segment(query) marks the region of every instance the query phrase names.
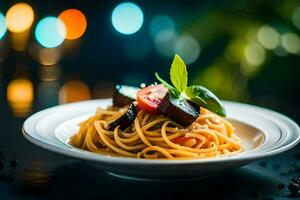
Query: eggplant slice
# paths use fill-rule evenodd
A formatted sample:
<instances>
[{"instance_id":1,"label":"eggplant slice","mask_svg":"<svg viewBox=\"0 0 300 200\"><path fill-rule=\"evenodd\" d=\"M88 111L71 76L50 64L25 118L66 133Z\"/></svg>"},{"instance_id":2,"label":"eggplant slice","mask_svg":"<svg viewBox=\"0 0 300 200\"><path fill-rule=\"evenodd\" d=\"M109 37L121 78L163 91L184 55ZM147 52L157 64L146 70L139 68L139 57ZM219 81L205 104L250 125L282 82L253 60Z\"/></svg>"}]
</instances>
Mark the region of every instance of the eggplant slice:
<instances>
[{"instance_id":1,"label":"eggplant slice","mask_svg":"<svg viewBox=\"0 0 300 200\"><path fill-rule=\"evenodd\" d=\"M134 101L136 100L136 96L137 92L140 88L124 85L117 85L116 84L115 89L113 96L113 105L116 106L121 107L126 106L130 104Z\"/></svg>"},{"instance_id":2,"label":"eggplant slice","mask_svg":"<svg viewBox=\"0 0 300 200\"><path fill-rule=\"evenodd\" d=\"M120 126L120 129L123 130L124 130L130 126L134 121L136 117L138 112L134 103L131 103L127 111L119 118L109 124L109 128L108 129L109 131L113 131L117 126Z\"/></svg>"},{"instance_id":3,"label":"eggplant slice","mask_svg":"<svg viewBox=\"0 0 300 200\"><path fill-rule=\"evenodd\" d=\"M198 106L187 100L183 99L179 99L175 98L168 92L162 100L158 108L159 111L166 116L178 123L184 126L188 126L192 123L198 118L199 114L199 110L200 110Z\"/></svg>"}]
</instances>

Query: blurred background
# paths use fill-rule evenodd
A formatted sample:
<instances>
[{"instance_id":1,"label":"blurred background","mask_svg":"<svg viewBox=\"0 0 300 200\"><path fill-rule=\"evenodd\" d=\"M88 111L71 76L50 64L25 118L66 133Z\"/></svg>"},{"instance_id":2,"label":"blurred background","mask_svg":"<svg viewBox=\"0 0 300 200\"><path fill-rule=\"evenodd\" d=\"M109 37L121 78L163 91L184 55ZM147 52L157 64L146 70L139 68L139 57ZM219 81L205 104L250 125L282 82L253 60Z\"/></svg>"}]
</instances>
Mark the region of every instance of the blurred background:
<instances>
[{"instance_id":1,"label":"blurred background","mask_svg":"<svg viewBox=\"0 0 300 200\"><path fill-rule=\"evenodd\" d=\"M84 100L111 97L114 82L138 86L142 83L153 83L154 79L154 71L159 72L167 81L170 65L175 53L179 54L185 61L188 66L190 84L201 84L215 92L220 98L263 106L283 113L300 122L300 18L300 0L271 1L264 0L256 1L237 0L205 1L148 1L134 1L130 2L116 1L68 1L54 0L48 1L26 0L21 2L17 1L1 1L0 6L0 102L1 122L13 123L14 119L23 120L34 112L55 105Z\"/></svg>"}]
</instances>

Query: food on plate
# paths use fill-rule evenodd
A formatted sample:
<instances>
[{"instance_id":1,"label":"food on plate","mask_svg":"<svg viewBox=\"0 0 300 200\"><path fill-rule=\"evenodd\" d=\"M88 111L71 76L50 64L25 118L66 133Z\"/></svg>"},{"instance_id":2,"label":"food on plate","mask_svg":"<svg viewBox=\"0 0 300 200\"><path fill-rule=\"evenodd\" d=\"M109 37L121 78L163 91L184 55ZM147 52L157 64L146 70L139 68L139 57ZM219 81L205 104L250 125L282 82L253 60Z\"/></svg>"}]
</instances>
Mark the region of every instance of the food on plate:
<instances>
[{"instance_id":1,"label":"food on plate","mask_svg":"<svg viewBox=\"0 0 300 200\"><path fill-rule=\"evenodd\" d=\"M163 112L165 116L170 118L176 122L184 126L188 126L198 118L199 114L199 107L193 103L189 101L190 100L176 98L171 95L168 92L162 100L158 108L158 109L162 114Z\"/></svg>"},{"instance_id":2,"label":"food on plate","mask_svg":"<svg viewBox=\"0 0 300 200\"><path fill-rule=\"evenodd\" d=\"M173 85L165 81L156 73L155 76L162 84L153 84L141 89L134 87L121 85L117 85L113 97L113 105L107 108L98 108L95 114L80 124L78 132L71 137L69 143L75 147L86 150L107 155L120 156L149 159L185 159L208 158L223 156L228 156L240 153L244 149L241 141L235 133L235 129L229 121L225 119L226 113L224 108L221 102L213 93L203 86L197 85L188 86L188 75L186 66L181 58L176 54L170 69L170 78Z\"/></svg>"},{"instance_id":3,"label":"food on plate","mask_svg":"<svg viewBox=\"0 0 300 200\"><path fill-rule=\"evenodd\" d=\"M137 109L135 104L133 103L131 103L129 107L120 117L113 121L109 124L108 125L108 130L112 131L117 127L119 126L121 130L124 130L132 124L137 115Z\"/></svg>"}]
</instances>

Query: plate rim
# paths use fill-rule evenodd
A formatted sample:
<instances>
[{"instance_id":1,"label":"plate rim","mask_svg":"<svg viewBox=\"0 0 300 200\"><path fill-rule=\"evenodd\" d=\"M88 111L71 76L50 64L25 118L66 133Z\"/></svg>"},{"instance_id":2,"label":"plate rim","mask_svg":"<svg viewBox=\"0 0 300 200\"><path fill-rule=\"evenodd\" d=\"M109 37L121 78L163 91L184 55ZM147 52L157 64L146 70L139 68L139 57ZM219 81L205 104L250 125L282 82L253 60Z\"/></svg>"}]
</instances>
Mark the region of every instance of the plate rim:
<instances>
[{"instance_id":1,"label":"plate rim","mask_svg":"<svg viewBox=\"0 0 300 200\"><path fill-rule=\"evenodd\" d=\"M249 107L266 112L276 116L279 121L285 120L284 124L295 131L297 135L296 139L290 143L273 150L265 152L258 154L246 155L242 157L237 157L233 156L229 157L221 157L213 159L198 159L176 160L152 160L142 159L123 157L112 156L99 154L91 152L85 150L75 149L78 151L74 151L71 149L67 149L59 148L55 146L39 140L26 131L25 128L31 120L45 113L64 107L71 106L88 103L95 103L101 101L111 101L111 98L107 98L103 99L90 100L66 104L56 106L45 109L35 113L26 119L23 124L22 129L23 136L29 141L34 144L40 147L51 151L60 154L80 159L96 162L102 163L130 165L132 164L137 165L170 165L199 164L209 164L223 162L235 162L250 161L263 158L282 153L296 146L300 141L300 129L296 122L284 115L275 111L257 106L243 103L228 101L221 101L227 104L232 104L238 106L242 106Z\"/></svg>"}]
</instances>

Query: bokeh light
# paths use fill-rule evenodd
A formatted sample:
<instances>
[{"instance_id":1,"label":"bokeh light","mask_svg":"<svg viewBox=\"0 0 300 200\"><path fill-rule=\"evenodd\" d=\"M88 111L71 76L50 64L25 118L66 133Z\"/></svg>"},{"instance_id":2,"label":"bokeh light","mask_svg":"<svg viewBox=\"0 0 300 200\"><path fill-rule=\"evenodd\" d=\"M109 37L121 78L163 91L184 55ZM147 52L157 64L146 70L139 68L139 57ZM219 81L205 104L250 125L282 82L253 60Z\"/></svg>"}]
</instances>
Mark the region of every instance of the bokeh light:
<instances>
[{"instance_id":1,"label":"bokeh light","mask_svg":"<svg viewBox=\"0 0 300 200\"><path fill-rule=\"evenodd\" d=\"M261 45L267 49L274 49L279 45L280 37L279 33L272 27L270 26L265 25L265 26L260 27L257 34L258 41L262 44Z\"/></svg>"},{"instance_id":2,"label":"bokeh light","mask_svg":"<svg viewBox=\"0 0 300 200\"><path fill-rule=\"evenodd\" d=\"M159 38L163 37L164 33L165 32L161 32L159 33L158 33L156 38L155 41L155 48L160 55L167 57L173 57L174 55L174 48L177 38L177 36L175 35L172 37L168 39L163 41L160 39Z\"/></svg>"},{"instance_id":3,"label":"bokeh light","mask_svg":"<svg viewBox=\"0 0 300 200\"><path fill-rule=\"evenodd\" d=\"M64 50L65 49L60 46L55 48L45 48L35 43L32 43L29 47L29 54L34 60L43 65L54 65L58 63L61 59L63 55Z\"/></svg>"},{"instance_id":4,"label":"bokeh light","mask_svg":"<svg viewBox=\"0 0 300 200\"><path fill-rule=\"evenodd\" d=\"M25 31L30 28L34 20L34 12L31 6L25 3L18 3L9 8L9 9L6 14L6 20L7 28L12 32L18 33L21 32Z\"/></svg>"},{"instance_id":5,"label":"bokeh light","mask_svg":"<svg viewBox=\"0 0 300 200\"><path fill-rule=\"evenodd\" d=\"M295 54L299 52L300 48L300 40L298 35L294 33L286 33L281 36L281 42L282 46L287 52Z\"/></svg>"},{"instance_id":6,"label":"bokeh light","mask_svg":"<svg viewBox=\"0 0 300 200\"><path fill-rule=\"evenodd\" d=\"M292 17L292 21L295 26L299 29L300 29L300 7L297 7L293 12Z\"/></svg>"},{"instance_id":7,"label":"bokeh light","mask_svg":"<svg viewBox=\"0 0 300 200\"><path fill-rule=\"evenodd\" d=\"M34 94L33 90L33 86L30 80L25 79L21 78L22 79L16 79L10 82L7 88L7 98L8 102L12 109L14 115L18 117L22 117L27 115L31 110L33 99Z\"/></svg>"},{"instance_id":8,"label":"bokeh light","mask_svg":"<svg viewBox=\"0 0 300 200\"><path fill-rule=\"evenodd\" d=\"M87 22L85 16L80 10L74 9L67 9L60 14L58 18L65 24L66 30L66 39L67 39L71 40L79 38L83 35L85 31L87 26Z\"/></svg>"},{"instance_id":9,"label":"bokeh light","mask_svg":"<svg viewBox=\"0 0 300 200\"><path fill-rule=\"evenodd\" d=\"M226 99L236 100L237 99L241 99L241 97L246 97L243 93L245 85L240 81L242 80L238 80L235 76L234 70L230 70L233 68L228 68L228 64L227 66L224 62L217 62L212 65L207 66L204 70L198 71L195 75L193 74L191 82L194 84L198 84L203 85L203 86L208 88L216 94L218 94L218 97Z\"/></svg>"},{"instance_id":10,"label":"bokeh light","mask_svg":"<svg viewBox=\"0 0 300 200\"><path fill-rule=\"evenodd\" d=\"M244 52L245 40L242 38L237 38L239 39L235 39L231 40L227 47L226 46L225 52L225 56L226 60L232 63L239 64L241 62L241 58L245 57L244 56Z\"/></svg>"},{"instance_id":11,"label":"bokeh light","mask_svg":"<svg viewBox=\"0 0 300 200\"><path fill-rule=\"evenodd\" d=\"M143 13L139 6L133 3L129 2L119 4L117 7L115 7L112 13L112 18L111 18L114 28L119 32L123 34L132 34L137 32L141 27L143 23Z\"/></svg>"},{"instance_id":12,"label":"bokeh light","mask_svg":"<svg viewBox=\"0 0 300 200\"><path fill-rule=\"evenodd\" d=\"M287 56L289 54L283 47L281 43L280 44L276 49L273 50L275 51L273 51L275 55L282 57Z\"/></svg>"},{"instance_id":13,"label":"bokeh light","mask_svg":"<svg viewBox=\"0 0 300 200\"><path fill-rule=\"evenodd\" d=\"M60 78L61 71L60 67L57 65L45 66L41 65L43 66L40 66L38 73L39 79L43 81L53 81L58 80L59 76Z\"/></svg>"},{"instance_id":14,"label":"bokeh light","mask_svg":"<svg viewBox=\"0 0 300 200\"><path fill-rule=\"evenodd\" d=\"M62 87L59 92L59 103L62 104L67 103L80 101L85 100L87 100L91 98L91 93L89 87L83 82L79 80L72 80L67 82L62 86Z\"/></svg>"},{"instance_id":15,"label":"bokeh light","mask_svg":"<svg viewBox=\"0 0 300 200\"><path fill-rule=\"evenodd\" d=\"M177 35L175 31L175 24L171 17L170 17L166 15L157 15L151 20L150 27L150 33L154 40L155 44L155 48L160 55L167 57L173 57L174 55L174 47L177 39Z\"/></svg>"},{"instance_id":16,"label":"bokeh light","mask_svg":"<svg viewBox=\"0 0 300 200\"><path fill-rule=\"evenodd\" d=\"M196 61L199 56L201 51L199 43L192 37L190 36L183 36L177 40L175 45L174 50L175 53L180 55L185 62L186 64L190 64Z\"/></svg>"},{"instance_id":17,"label":"bokeh light","mask_svg":"<svg viewBox=\"0 0 300 200\"><path fill-rule=\"evenodd\" d=\"M11 34L10 36L10 40L12 48L16 51L21 52L27 50L28 46L29 39L30 35L30 33L29 31L25 31L23 32L18 33L14 34Z\"/></svg>"},{"instance_id":18,"label":"bokeh light","mask_svg":"<svg viewBox=\"0 0 300 200\"><path fill-rule=\"evenodd\" d=\"M173 20L169 16L165 15L157 15L151 20L150 27L150 33L153 38L158 42L161 42L166 41L170 39L175 36L175 24Z\"/></svg>"},{"instance_id":19,"label":"bokeh light","mask_svg":"<svg viewBox=\"0 0 300 200\"><path fill-rule=\"evenodd\" d=\"M246 46L244 50L245 58L246 62L250 65L257 66L262 64L265 60L266 55L265 51L260 45L255 43L251 43Z\"/></svg>"},{"instance_id":20,"label":"bokeh light","mask_svg":"<svg viewBox=\"0 0 300 200\"><path fill-rule=\"evenodd\" d=\"M3 38L7 31L6 22L5 21L5 17L0 11L0 40Z\"/></svg>"},{"instance_id":21,"label":"bokeh light","mask_svg":"<svg viewBox=\"0 0 300 200\"><path fill-rule=\"evenodd\" d=\"M35 32L35 37L39 44L47 48L53 48L58 46L63 43L64 40L66 35L66 29L64 23L59 19L55 17L49 16L51 17L46 17L39 21L39 22L36 27Z\"/></svg>"},{"instance_id":22,"label":"bokeh light","mask_svg":"<svg viewBox=\"0 0 300 200\"><path fill-rule=\"evenodd\" d=\"M57 48L42 48L37 51L38 62L44 65L52 65L56 64L60 61L62 54L61 50Z\"/></svg>"}]
</instances>

